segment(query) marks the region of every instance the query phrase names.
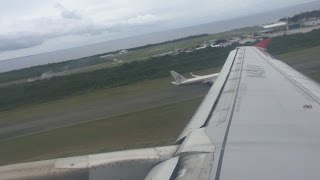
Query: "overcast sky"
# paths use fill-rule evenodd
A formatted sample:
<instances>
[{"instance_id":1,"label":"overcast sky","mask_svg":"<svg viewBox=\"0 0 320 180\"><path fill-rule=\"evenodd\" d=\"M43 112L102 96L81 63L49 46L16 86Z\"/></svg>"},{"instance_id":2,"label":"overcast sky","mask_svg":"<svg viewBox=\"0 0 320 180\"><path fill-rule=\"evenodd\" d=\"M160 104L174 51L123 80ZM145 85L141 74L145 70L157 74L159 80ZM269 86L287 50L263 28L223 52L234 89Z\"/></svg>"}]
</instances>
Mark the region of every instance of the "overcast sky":
<instances>
[{"instance_id":1,"label":"overcast sky","mask_svg":"<svg viewBox=\"0 0 320 180\"><path fill-rule=\"evenodd\" d=\"M256 13L298 4L315 1L313 0L210 0L1 0L0 13L0 57L6 56L10 57L10 54L27 54L38 53L88 44L152 32L194 25L227 19Z\"/></svg>"}]
</instances>

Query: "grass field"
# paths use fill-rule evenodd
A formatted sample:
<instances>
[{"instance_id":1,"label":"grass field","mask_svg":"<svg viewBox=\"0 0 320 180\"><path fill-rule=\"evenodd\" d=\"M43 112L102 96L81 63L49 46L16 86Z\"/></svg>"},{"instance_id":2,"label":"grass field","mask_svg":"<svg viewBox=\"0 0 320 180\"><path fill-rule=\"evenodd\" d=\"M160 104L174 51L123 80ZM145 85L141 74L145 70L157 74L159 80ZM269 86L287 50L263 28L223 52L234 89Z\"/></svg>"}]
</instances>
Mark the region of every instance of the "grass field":
<instances>
[{"instance_id":1,"label":"grass field","mask_svg":"<svg viewBox=\"0 0 320 180\"><path fill-rule=\"evenodd\" d=\"M316 46L318 47L309 48L302 50L292 52L279 55L277 57L296 69L313 79L319 82L320 82L320 46Z\"/></svg>"},{"instance_id":2,"label":"grass field","mask_svg":"<svg viewBox=\"0 0 320 180\"><path fill-rule=\"evenodd\" d=\"M41 133L26 136L0 142L0 165L45 159L94 153L136 148L155 146L159 146L173 144L176 138L190 119L202 99L201 97L195 99L181 102L131 113L121 115L88 123L81 124L57 129Z\"/></svg>"},{"instance_id":3,"label":"grass field","mask_svg":"<svg viewBox=\"0 0 320 180\"><path fill-rule=\"evenodd\" d=\"M302 50L291 52L279 55L278 57L285 61L287 63L289 63L293 65L299 64L303 64L307 62L309 62L317 60L318 59L314 57L319 57L320 53L320 48L319 46L317 47L309 48Z\"/></svg>"},{"instance_id":4,"label":"grass field","mask_svg":"<svg viewBox=\"0 0 320 180\"><path fill-rule=\"evenodd\" d=\"M0 126L5 125L18 123L25 122L29 119L32 119L36 117L48 115L54 116L57 113L70 111L74 109L82 107L83 108L89 107L98 104L102 101L109 100L112 105L112 101L122 101L131 98L137 98L145 96L151 94L160 94L164 91L171 91L177 88L170 83L172 80L172 76L153 80L149 80L142 82L134 84L108 89L95 90L84 94L61 99L54 101L34 105L26 106L12 110L4 111L0 111ZM192 72L195 74L200 75L211 74L209 73L219 72L219 69L212 69L207 69L205 70ZM190 77L190 74L182 74L186 77ZM158 102L158 105L162 103L166 104L166 102ZM120 113L124 113L123 109Z\"/></svg>"},{"instance_id":5,"label":"grass field","mask_svg":"<svg viewBox=\"0 0 320 180\"><path fill-rule=\"evenodd\" d=\"M44 115L49 113L53 113L67 110L85 105L89 106L98 102L104 99L115 99L119 98L123 99L139 95L148 92L157 90L159 91L170 88L175 88L169 83L171 80L170 76L166 78L162 78L160 79L147 81L131 85L118 87L117 88L97 90L85 94L62 99L45 103L22 107L17 109L6 111L0 112L1 119L0 120L0 125L21 122L27 119L35 116Z\"/></svg>"},{"instance_id":6,"label":"grass field","mask_svg":"<svg viewBox=\"0 0 320 180\"><path fill-rule=\"evenodd\" d=\"M185 126L199 105L204 94L185 94L184 96L182 91L178 96L183 100L162 99L154 105L159 107L153 107L150 102L146 104L143 110L136 110L136 106L129 109L122 108L120 116L114 108L115 115L111 117L99 119L94 119L95 113L85 121L94 121L77 125L60 128L15 138L0 141L0 164L7 164L61 157L128 149L172 144L176 138ZM100 101L110 100L110 107L115 105L111 102L120 101L126 104L128 99L135 98L149 98L151 93L160 96L164 93L184 90L189 87L177 87L170 84L172 77L167 77L115 88L99 90L84 94L46 103L24 107L13 110L0 112L0 127L5 125L25 123L39 117L47 117L52 118L58 114L58 118L61 118L60 112L69 114L82 112L76 111L78 107L86 108L92 106L102 109ZM196 71L195 74L206 74L220 71L217 69L209 69L201 71ZM188 73L183 75L190 77Z\"/></svg>"}]
</instances>

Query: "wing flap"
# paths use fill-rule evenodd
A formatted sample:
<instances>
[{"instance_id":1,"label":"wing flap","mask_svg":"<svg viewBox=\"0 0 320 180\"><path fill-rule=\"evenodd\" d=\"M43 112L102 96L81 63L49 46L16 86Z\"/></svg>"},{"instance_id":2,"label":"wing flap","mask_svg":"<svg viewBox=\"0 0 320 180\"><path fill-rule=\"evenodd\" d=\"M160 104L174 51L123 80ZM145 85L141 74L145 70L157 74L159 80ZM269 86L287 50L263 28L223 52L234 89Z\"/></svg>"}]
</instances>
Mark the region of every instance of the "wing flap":
<instances>
[{"instance_id":1,"label":"wing flap","mask_svg":"<svg viewBox=\"0 0 320 180\"><path fill-rule=\"evenodd\" d=\"M171 177L178 163L179 157L174 157L159 164L152 168L151 170L146 177L145 180L170 180Z\"/></svg>"},{"instance_id":2,"label":"wing flap","mask_svg":"<svg viewBox=\"0 0 320 180\"><path fill-rule=\"evenodd\" d=\"M177 155L184 153L194 153L196 152L213 153L215 149L215 147L211 140L210 139L206 134L205 132L205 128L200 128L202 129L198 129L191 132L184 141L183 143L179 148L176 154Z\"/></svg>"},{"instance_id":3,"label":"wing flap","mask_svg":"<svg viewBox=\"0 0 320 180\"><path fill-rule=\"evenodd\" d=\"M116 179L143 179L153 167L162 162L172 158L178 149L178 146L167 146L163 147L140 149L98 154L73 157L51 160L26 163L4 166L0 166L0 179L28 180L47 179L85 180Z\"/></svg>"}]
</instances>

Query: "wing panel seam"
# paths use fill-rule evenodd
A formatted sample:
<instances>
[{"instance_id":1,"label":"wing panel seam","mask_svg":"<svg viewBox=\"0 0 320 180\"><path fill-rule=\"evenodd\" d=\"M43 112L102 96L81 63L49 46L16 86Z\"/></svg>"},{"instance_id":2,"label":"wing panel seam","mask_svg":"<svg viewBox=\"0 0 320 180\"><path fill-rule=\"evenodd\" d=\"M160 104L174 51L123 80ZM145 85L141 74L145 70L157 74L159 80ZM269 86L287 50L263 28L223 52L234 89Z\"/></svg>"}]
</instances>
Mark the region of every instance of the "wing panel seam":
<instances>
[{"instance_id":1,"label":"wing panel seam","mask_svg":"<svg viewBox=\"0 0 320 180\"><path fill-rule=\"evenodd\" d=\"M230 67L230 70L226 78L226 79L223 84L221 88L218 96L211 109L209 115L208 115L206 120L204 124L201 128L206 127L208 124L211 118L216 107L218 103L224 88L227 82L227 78L228 79L232 68L235 60L237 56L239 50L237 48L237 50L234 57L232 64Z\"/></svg>"},{"instance_id":2,"label":"wing panel seam","mask_svg":"<svg viewBox=\"0 0 320 180\"><path fill-rule=\"evenodd\" d=\"M241 62L241 65L239 78L236 89L236 93L234 99L232 108L228 123L225 134L222 145L221 150L219 157L219 159L216 173L215 180L220 180L220 176L222 167L223 160L225 149L227 142L228 136L230 129L233 116L235 109L237 99L239 91L242 74L242 72L244 61L244 55ZM245 52L244 50L244 54L245 56Z\"/></svg>"}]
</instances>

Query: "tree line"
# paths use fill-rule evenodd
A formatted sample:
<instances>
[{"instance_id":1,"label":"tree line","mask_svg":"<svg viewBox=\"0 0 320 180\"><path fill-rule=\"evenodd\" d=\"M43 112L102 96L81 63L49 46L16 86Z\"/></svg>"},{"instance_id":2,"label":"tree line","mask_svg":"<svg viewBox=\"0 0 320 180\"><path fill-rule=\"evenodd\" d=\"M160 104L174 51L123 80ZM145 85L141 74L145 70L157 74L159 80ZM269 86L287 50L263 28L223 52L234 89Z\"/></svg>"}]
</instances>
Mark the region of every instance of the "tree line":
<instances>
[{"instance_id":1,"label":"tree line","mask_svg":"<svg viewBox=\"0 0 320 180\"><path fill-rule=\"evenodd\" d=\"M204 69L217 67L221 67L229 53L234 47L228 47L226 48L208 48L192 52L193 53L182 53L176 56L166 56L154 58L144 61L136 61L128 63L116 67L98 70L90 72L59 77L54 77L50 79L21 84L13 85L6 87L0 88L0 110L6 110L30 104L46 102L73 95L75 95L102 88L110 88L135 83L141 81L164 77L168 76L170 70L176 70L182 73Z\"/></svg>"}]
</instances>

